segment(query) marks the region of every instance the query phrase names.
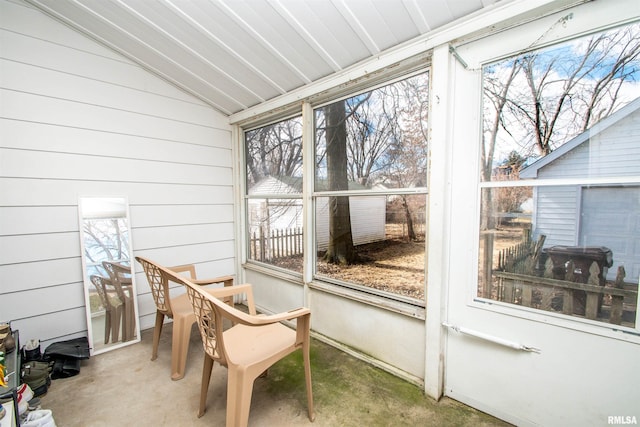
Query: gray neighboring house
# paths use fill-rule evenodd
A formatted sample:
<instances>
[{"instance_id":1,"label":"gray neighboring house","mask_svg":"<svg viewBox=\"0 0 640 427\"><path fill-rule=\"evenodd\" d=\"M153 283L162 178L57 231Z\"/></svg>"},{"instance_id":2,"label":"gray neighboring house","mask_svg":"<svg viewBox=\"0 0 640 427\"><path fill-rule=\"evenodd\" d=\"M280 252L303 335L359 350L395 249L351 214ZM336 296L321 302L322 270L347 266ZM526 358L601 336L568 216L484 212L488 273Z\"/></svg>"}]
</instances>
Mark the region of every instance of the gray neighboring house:
<instances>
[{"instance_id":1,"label":"gray neighboring house","mask_svg":"<svg viewBox=\"0 0 640 427\"><path fill-rule=\"evenodd\" d=\"M386 196L350 196L350 205L351 225L354 246L384 240L385 236L386 214ZM271 199L267 201L263 200L250 199L248 205L249 210L248 215L252 224L269 219L268 223L271 230L280 230L303 227L302 213L302 201L298 199ZM302 194L302 179L297 177L276 176L269 176L258 182L249 190L249 194ZM328 197L323 197L318 199L316 206L316 228L317 250L327 249L329 237L329 224ZM366 188L356 183L349 182L349 190L363 190ZM256 227L250 231L259 232ZM320 187L324 183L319 183Z\"/></svg>"},{"instance_id":2,"label":"gray neighboring house","mask_svg":"<svg viewBox=\"0 0 640 427\"><path fill-rule=\"evenodd\" d=\"M556 245L579 246L605 246L612 250L614 263L608 272L607 279L614 279L618 266L623 265L626 271L626 282L638 283L640 273L640 186L639 182L640 174L640 97L544 157L522 170L520 174L520 179L573 179L588 178L597 181L591 184L540 186L534 189L533 229L536 235L547 235L545 247ZM615 181L630 183L613 185L605 183L608 177L623 177Z\"/></svg>"}]
</instances>

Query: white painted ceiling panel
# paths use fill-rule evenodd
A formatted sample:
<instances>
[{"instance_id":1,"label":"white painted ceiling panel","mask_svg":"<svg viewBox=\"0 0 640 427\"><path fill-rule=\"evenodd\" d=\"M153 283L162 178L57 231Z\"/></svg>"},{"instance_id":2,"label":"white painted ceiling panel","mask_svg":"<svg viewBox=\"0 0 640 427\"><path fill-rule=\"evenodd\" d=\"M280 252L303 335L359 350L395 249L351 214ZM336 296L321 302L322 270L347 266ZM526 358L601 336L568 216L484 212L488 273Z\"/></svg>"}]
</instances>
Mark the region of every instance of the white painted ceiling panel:
<instances>
[{"instance_id":1,"label":"white painted ceiling panel","mask_svg":"<svg viewBox=\"0 0 640 427\"><path fill-rule=\"evenodd\" d=\"M433 30L497 2L511 0L24 0L46 13L82 32L228 115L242 111L351 66L371 56Z\"/></svg>"}]
</instances>

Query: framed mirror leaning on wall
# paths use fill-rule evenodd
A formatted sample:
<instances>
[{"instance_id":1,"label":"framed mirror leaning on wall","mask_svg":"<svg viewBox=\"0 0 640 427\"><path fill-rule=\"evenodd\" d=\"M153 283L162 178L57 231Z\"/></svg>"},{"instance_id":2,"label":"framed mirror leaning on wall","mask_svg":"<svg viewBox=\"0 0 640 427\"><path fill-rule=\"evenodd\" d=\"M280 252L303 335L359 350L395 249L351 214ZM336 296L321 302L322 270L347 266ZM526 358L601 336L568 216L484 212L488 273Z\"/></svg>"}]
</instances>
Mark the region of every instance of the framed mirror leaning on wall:
<instances>
[{"instance_id":1,"label":"framed mirror leaning on wall","mask_svg":"<svg viewBox=\"0 0 640 427\"><path fill-rule=\"evenodd\" d=\"M132 261L131 238L127 200L122 197L80 197L78 205L81 248L88 335L92 355L98 354L140 341L140 336L134 266Z\"/></svg>"}]
</instances>

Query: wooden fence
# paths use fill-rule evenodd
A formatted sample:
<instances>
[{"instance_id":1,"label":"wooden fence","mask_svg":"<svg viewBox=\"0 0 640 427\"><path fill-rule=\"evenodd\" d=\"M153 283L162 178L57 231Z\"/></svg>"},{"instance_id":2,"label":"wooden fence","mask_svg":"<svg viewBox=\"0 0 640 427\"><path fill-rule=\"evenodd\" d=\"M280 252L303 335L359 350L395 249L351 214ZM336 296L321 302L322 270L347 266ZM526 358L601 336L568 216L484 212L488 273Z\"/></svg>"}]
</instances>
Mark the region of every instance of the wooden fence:
<instances>
[{"instance_id":1,"label":"wooden fence","mask_svg":"<svg viewBox=\"0 0 640 427\"><path fill-rule=\"evenodd\" d=\"M539 258L540 251L547 236L542 235L535 245L532 243L530 231L523 229L524 233L522 242L498 252L497 270L502 271L507 271L525 273L531 271L526 271L533 268L536 266L528 265L527 259L536 260Z\"/></svg>"},{"instance_id":2,"label":"wooden fence","mask_svg":"<svg viewBox=\"0 0 640 427\"><path fill-rule=\"evenodd\" d=\"M582 315L582 310L575 306L576 301L584 301L584 315L587 319L605 321L614 324L622 324L625 307L632 313L630 317L635 318L635 303L638 293L637 289L631 289L622 282L609 286L602 286L589 283L582 283L501 271L494 271L494 276L498 279L497 300L548 311L554 311L569 315L575 315L577 311ZM633 322L634 318L628 320Z\"/></svg>"},{"instance_id":3,"label":"wooden fence","mask_svg":"<svg viewBox=\"0 0 640 427\"><path fill-rule=\"evenodd\" d=\"M272 261L279 258L296 255L301 255L303 252L303 235L302 228L295 228L272 230L268 233L265 233L264 229L260 228L258 232L253 233L249 242L250 248L250 259L265 262Z\"/></svg>"},{"instance_id":4,"label":"wooden fence","mask_svg":"<svg viewBox=\"0 0 640 427\"><path fill-rule=\"evenodd\" d=\"M607 283L598 263L594 261L589 268L588 274L581 277L575 276L573 260L555 267L550 257L543 262L542 251L545 235L535 243L526 238L520 243L499 252L497 262L497 268L492 271L493 280L490 280L484 296L488 298L543 310L560 312L564 314L584 316L588 319L603 321L620 325L624 321L633 323L635 319L636 304L638 292L638 286L624 282L625 274L624 267L619 266L615 282Z\"/></svg>"}]
</instances>

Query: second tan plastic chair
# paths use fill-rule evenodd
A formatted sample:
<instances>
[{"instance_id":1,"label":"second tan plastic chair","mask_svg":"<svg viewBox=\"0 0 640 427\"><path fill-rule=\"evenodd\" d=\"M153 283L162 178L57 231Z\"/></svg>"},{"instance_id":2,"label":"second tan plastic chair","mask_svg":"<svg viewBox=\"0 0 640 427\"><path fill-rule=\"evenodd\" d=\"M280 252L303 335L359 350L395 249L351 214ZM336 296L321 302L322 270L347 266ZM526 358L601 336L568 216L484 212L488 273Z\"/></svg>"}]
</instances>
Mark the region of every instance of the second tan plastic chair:
<instances>
[{"instance_id":1,"label":"second tan plastic chair","mask_svg":"<svg viewBox=\"0 0 640 427\"><path fill-rule=\"evenodd\" d=\"M114 292L109 292L107 287L111 280L98 275L91 275L90 279L96 289L98 295L105 312L105 316L104 345L109 342L110 336L113 343L117 342L119 339L119 330L121 322L123 304L122 303Z\"/></svg>"},{"instance_id":2,"label":"second tan plastic chair","mask_svg":"<svg viewBox=\"0 0 640 427\"><path fill-rule=\"evenodd\" d=\"M224 283L224 287L233 285L233 276L225 276L203 280L195 280L195 266L187 265L165 268L150 260L142 257L135 258L143 267L157 308L153 339L152 360L157 360L158 347L165 316L173 319L171 369L171 380L178 380L184 377L190 337L191 328L196 318L186 293L171 298L169 291L169 284L181 272L188 272L192 278L192 282L198 285L205 285L217 283ZM210 289L205 289L204 292L210 292ZM173 274L166 274L170 270Z\"/></svg>"},{"instance_id":3,"label":"second tan plastic chair","mask_svg":"<svg viewBox=\"0 0 640 427\"><path fill-rule=\"evenodd\" d=\"M122 304L121 320L122 326L122 341L124 342L133 339L135 334L135 312L131 274L131 268L127 265L116 262L108 261L102 261L103 268L107 271L110 279L107 284L113 288Z\"/></svg>"},{"instance_id":4,"label":"second tan plastic chair","mask_svg":"<svg viewBox=\"0 0 640 427\"><path fill-rule=\"evenodd\" d=\"M217 362L228 368L226 427L247 427L254 380L275 363L298 349L302 350L308 405L308 417L312 422L315 417L313 403L310 361L310 309L300 308L287 312L268 316L257 315L251 285L247 284L215 289L208 293L187 279L165 270L165 274L173 276L172 280L185 286L196 316L206 356L204 360L198 418L205 414L206 400L213 364ZM233 307L232 296L245 293L249 314ZM280 322L296 319L296 329L291 329ZM224 319L230 320L234 326L223 331Z\"/></svg>"}]
</instances>

